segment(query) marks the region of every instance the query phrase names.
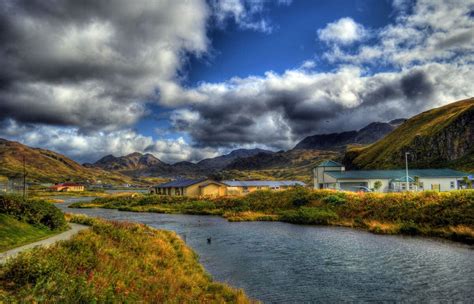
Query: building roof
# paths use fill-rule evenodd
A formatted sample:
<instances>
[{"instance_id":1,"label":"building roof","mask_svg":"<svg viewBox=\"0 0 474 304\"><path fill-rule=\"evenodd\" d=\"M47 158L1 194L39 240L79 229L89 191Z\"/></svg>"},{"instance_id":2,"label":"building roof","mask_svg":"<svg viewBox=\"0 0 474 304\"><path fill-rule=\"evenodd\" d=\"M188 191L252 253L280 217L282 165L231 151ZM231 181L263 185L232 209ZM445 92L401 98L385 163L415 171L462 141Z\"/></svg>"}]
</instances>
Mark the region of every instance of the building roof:
<instances>
[{"instance_id":1,"label":"building roof","mask_svg":"<svg viewBox=\"0 0 474 304\"><path fill-rule=\"evenodd\" d=\"M273 187L294 186L305 186L305 183L298 181L291 180L283 181L239 181L229 180L225 180L221 182L227 185L227 186L234 187Z\"/></svg>"},{"instance_id":2,"label":"building roof","mask_svg":"<svg viewBox=\"0 0 474 304\"><path fill-rule=\"evenodd\" d=\"M365 170L343 171L335 171L325 172L325 174L337 179L395 179L402 178L406 175L406 171L402 169L398 170ZM409 176L414 177L426 178L433 177L431 178L444 177L453 177L460 178L468 175L466 173L451 169L409 169Z\"/></svg>"},{"instance_id":3,"label":"building roof","mask_svg":"<svg viewBox=\"0 0 474 304\"><path fill-rule=\"evenodd\" d=\"M159 188L168 188L183 187L187 187L207 180L206 178L203 178L199 179L181 179L175 180L165 183L160 184L155 187Z\"/></svg>"},{"instance_id":4,"label":"building roof","mask_svg":"<svg viewBox=\"0 0 474 304\"><path fill-rule=\"evenodd\" d=\"M75 187L84 186L81 184L71 182L68 182L64 183L56 184L50 187L51 188L68 187L77 186Z\"/></svg>"},{"instance_id":5,"label":"building roof","mask_svg":"<svg viewBox=\"0 0 474 304\"><path fill-rule=\"evenodd\" d=\"M317 166L318 167L343 167L343 165L337 162L331 160L328 160L324 161Z\"/></svg>"}]
</instances>

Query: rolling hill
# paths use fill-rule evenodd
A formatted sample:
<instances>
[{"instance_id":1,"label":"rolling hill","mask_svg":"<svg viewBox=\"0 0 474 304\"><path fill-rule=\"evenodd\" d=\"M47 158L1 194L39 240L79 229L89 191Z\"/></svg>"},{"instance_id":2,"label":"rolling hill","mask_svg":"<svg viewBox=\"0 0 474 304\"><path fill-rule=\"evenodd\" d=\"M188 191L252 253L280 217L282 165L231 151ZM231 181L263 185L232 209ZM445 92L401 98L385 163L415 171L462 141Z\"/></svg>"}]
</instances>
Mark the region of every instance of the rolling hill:
<instances>
[{"instance_id":1,"label":"rolling hill","mask_svg":"<svg viewBox=\"0 0 474 304\"><path fill-rule=\"evenodd\" d=\"M474 172L474 98L469 98L421 113L409 119L399 127L382 139L371 145L363 148L353 148L348 150L343 160L347 168L365 169L382 168L399 168L405 166L405 152L409 152L409 166L420 168L434 168L447 167Z\"/></svg>"},{"instance_id":2,"label":"rolling hill","mask_svg":"<svg viewBox=\"0 0 474 304\"><path fill-rule=\"evenodd\" d=\"M36 148L32 148L17 142L0 139L0 176L15 178L22 176L23 168L23 159L25 159L25 164L27 175L27 181L32 182L40 182L49 183L69 181L84 182L91 182L100 180L104 183L123 183L130 182L130 178L118 173L113 173L95 168L87 168L70 159L65 156L49 150Z\"/></svg>"}]
</instances>

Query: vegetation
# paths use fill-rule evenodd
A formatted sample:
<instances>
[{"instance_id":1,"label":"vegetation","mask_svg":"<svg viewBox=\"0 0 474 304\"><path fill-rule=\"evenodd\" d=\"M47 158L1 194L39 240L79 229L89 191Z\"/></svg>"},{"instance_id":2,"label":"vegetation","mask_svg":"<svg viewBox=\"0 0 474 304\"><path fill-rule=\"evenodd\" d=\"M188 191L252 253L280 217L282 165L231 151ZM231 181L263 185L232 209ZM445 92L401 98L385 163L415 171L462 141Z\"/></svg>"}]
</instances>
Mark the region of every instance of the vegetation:
<instances>
[{"instance_id":1,"label":"vegetation","mask_svg":"<svg viewBox=\"0 0 474 304\"><path fill-rule=\"evenodd\" d=\"M474 148L472 147L473 133L472 119L474 118L474 97L456 102L424 112L413 117L382 139L365 148L355 147L349 150L343 158L347 168L381 169L400 168L404 166L404 152L410 152L412 156L410 163L412 167L425 168L448 167L468 171L474 171Z\"/></svg>"},{"instance_id":2,"label":"vegetation","mask_svg":"<svg viewBox=\"0 0 474 304\"><path fill-rule=\"evenodd\" d=\"M290 190L277 192L267 191L257 191L242 197L228 197L209 199L186 197L176 197L153 195L143 195L99 198L89 203L76 203L70 207L86 208L97 207L139 212L204 214L221 215L232 221L245 220L277 220L302 224L322 224L339 225L362 228L378 233L403 234L417 234L443 237L474 244L474 191L470 190L447 192L413 192L385 194L375 193L353 193L322 190L313 191L305 188L298 188Z\"/></svg>"},{"instance_id":3,"label":"vegetation","mask_svg":"<svg viewBox=\"0 0 474 304\"><path fill-rule=\"evenodd\" d=\"M58 208L47 202L40 200L23 200L21 197L8 195L0 195L0 251L2 251L41 239L60 232L68 227L63 214Z\"/></svg>"},{"instance_id":4,"label":"vegetation","mask_svg":"<svg viewBox=\"0 0 474 304\"><path fill-rule=\"evenodd\" d=\"M35 226L52 230L60 230L65 228L67 224L61 211L53 205L42 200L31 199L26 201L22 197L10 195L0 195L0 214L8 215L18 220Z\"/></svg>"},{"instance_id":5,"label":"vegetation","mask_svg":"<svg viewBox=\"0 0 474 304\"><path fill-rule=\"evenodd\" d=\"M80 233L70 240L61 242L47 248L40 248L21 254L0 268L0 302L29 302L74 303L132 303L136 302L153 303L245 303L249 302L243 292L213 281L198 262L197 255L173 232L158 230L143 225L120 222L112 222L80 216L73 216L70 221L91 225L91 229Z\"/></svg>"}]
</instances>

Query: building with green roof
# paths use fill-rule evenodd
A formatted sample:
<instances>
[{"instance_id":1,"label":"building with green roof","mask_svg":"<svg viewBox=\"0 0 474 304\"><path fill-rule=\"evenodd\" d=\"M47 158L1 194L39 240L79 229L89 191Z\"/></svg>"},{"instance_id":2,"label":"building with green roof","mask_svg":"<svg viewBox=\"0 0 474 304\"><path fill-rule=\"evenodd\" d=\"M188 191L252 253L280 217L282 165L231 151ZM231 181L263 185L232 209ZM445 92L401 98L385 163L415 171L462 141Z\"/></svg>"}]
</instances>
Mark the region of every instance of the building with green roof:
<instances>
[{"instance_id":1,"label":"building with green roof","mask_svg":"<svg viewBox=\"0 0 474 304\"><path fill-rule=\"evenodd\" d=\"M410 190L415 191L431 190L440 191L449 191L462 188L464 178L469 175L464 172L451 169L408 169L408 177L405 169L395 170L358 170L346 171L343 165L334 161L324 161L313 170L314 186L315 189L333 189L351 191L367 191L371 190L379 192L394 192Z\"/></svg>"}]
</instances>

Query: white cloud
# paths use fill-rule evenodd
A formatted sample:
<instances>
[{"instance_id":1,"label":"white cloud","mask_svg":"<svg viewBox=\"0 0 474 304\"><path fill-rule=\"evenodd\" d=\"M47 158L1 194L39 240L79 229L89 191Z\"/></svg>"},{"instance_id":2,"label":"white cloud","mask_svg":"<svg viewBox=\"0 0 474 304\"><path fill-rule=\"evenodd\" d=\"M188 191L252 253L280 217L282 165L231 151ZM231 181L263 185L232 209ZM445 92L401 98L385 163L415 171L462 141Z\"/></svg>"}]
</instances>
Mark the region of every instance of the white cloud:
<instances>
[{"instance_id":1,"label":"white cloud","mask_svg":"<svg viewBox=\"0 0 474 304\"><path fill-rule=\"evenodd\" d=\"M264 0L212 0L211 4L216 21L219 26L224 27L227 23L229 19L233 20L241 29L257 31L269 34L273 31L274 28L268 18L264 17L263 13L265 6L272 3ZM280 0L276 2L279 5L290 5L292 1L290 0Z\"/></svg>"},{"instance_id":2,"label":"white cloud","mask_svg":"<svg viewBox=\"0 0 474 304\"><path fill-rule=\"evenodd\" d=\"M363 25L359 24L349 17L345 17L338 20L332 23L330 23L324 28L317 31L319 39L325 42L330 43L335 43L345 45L347 45L360 40L364 38L367 34L367 32Z\"/></svg>"},{"instance_id":3,"label":"white cloud","mask_svg":"<svg viewBox=\"0 0 474 304\"><path fill-rule=\"evenodd\" d=\"M132 130L127 129L109 132L96 132L85 134L79 132L77 128L69 128L49 126L28 126L19 124L12 120L7 120L2 126L0 132L0 136L11 140L15 140L32 147L39 147L49 149L66 155L80 162L94 162L105 155L112 154L116 156L126 155L135 152L148 153L152 154L161 160L168 163L173 163L181 161L197 161L205 158L217 156L219 150L209 148L197 149L188 144L182 137L175 139L160 139L154 140L152 137L139 134Z\"/></svg>"},{"instance_id":4,"label":"white cloud","mask_svg":"<svg viewBox=\"0 0 474 304\"><path fill-rule=\"evenodd\" d=\"M354 53L345 52L337 48L333 48L323 56L333 62L347 62L361 64L365 63L395 65L401 67L406 67L436 61L459 60L474 52L474 18L470 15L474 10L474 0L453 1L449 0L438 1L418 0L407 14L408 3L404 1L395 2L395 6L401 10L395 23L387 26L379 30L377 36L378 43L371 45L363 45Z\"/></svg>"}]
</instances>

